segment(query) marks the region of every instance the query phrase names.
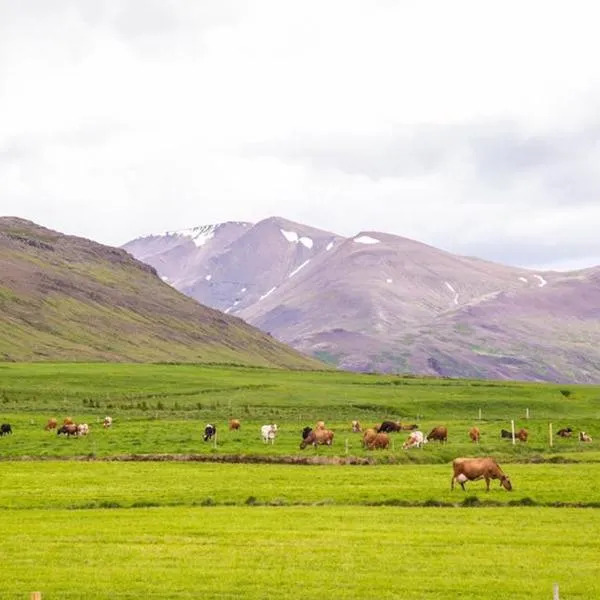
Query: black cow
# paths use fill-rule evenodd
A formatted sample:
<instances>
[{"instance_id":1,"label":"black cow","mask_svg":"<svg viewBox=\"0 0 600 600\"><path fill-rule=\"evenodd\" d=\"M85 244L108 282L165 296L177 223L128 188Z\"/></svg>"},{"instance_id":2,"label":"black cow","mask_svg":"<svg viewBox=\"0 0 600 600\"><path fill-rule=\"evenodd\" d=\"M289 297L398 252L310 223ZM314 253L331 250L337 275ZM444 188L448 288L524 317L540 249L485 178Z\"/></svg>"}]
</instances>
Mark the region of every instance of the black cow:
<instances>
[{"instance_id":1,"label":"black cow","mask_svg":"<svg viewBox=\"0 0 600 600\"><path fill-rule=\"evenodd\" d=\"M512 439L513 436L511 431L509 431L502 429L501 432L501 438L508 438ZM515 439L516 437L516 432L515 434Z\"/></svg>"},{"instance_id":2,"label":"black cow","mask_svg":"<svg viewBox=\"0 0 600 600\"><path fill-rule=\"evenodd\" d=\"M387 433L392 432L399 432L402 428L400 422L384 421L379 427L377 431L379 433L383 432Z\"/></svg>"},{"instance_id":3,"label":"black cow","mask_svg":"<svg viewBox=\"0 0 600 600\"><path fill-rule=\"evenodd\" d=\"M571 437L571 436L573 432L572 428L568 427L569 428L564 428L559 430L557 433L558 436L565 438Z\"/></svg>"},{"instance_id":4,"label":"black cow","mask_svg":"<svg viewBox=\"0 0 600 600\"><path fill-rule=\"evenodd\" d=\"M203 437L204 441L208 441L212 439L212 437L216 435L216 430L217 432L216 426L212 424L207 424L204 430L204 435Z\"/></svg>"},{"instance_id":5,"label":"black cow","mask_svg":"<svg viewBox=\"0 0 600 600\"><path fill-rule=\"evenodd\" d=\"M75 424L66 424L57 429L57 435L63 434L69 437L72 436L77 436L78 431L77 430L77 425Z\"/></svg>"},{"instance_id":6,"label":"black cow","mask_svg":"<svg viewBox=\"0 0 600 600\"><path fill-rule=\"evenodd\" d=\"M308 436L313 430L311 427L307 426L302 430L302 440L305 440Z\"/></svg>"},{"instance_id":7,"label":"black cow","mask_svg":"<svg viewBox=\"0 0 600 600\"><path fill-rule=\"evenodd\" d=\"M3 423L0 427L0 436L6 435L8 434L12 434L12 429L11 425L7 423Z\"/></svg>"}]
</instances>

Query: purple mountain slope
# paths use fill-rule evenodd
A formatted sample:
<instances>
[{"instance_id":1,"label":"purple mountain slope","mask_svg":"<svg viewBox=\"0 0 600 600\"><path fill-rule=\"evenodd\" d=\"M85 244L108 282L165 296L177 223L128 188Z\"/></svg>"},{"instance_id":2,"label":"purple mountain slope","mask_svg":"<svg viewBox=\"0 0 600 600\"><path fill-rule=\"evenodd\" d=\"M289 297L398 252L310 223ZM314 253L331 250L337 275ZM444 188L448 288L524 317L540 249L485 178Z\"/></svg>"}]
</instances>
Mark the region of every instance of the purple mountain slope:
<instances>
[{"instance_id":1,"label":"purple mountain slope","mask_svg":"<svg viewBox=\"0 0 600 600\"><path fill-rule=\"evenodd\" d=\"M352 370L558 381L599 381L600 373L600 308L600 268L568 273L538 272L455 255L403 237L377 232L361 232L350 239L275 217L254 224L230 223L135 240L123 246L135 256L151 265L176 288L208 305L240 317L285 342L339 366ZM207 230L213 235L200 245L189 239L190 232Z\"/></svg>"}]
</instances>

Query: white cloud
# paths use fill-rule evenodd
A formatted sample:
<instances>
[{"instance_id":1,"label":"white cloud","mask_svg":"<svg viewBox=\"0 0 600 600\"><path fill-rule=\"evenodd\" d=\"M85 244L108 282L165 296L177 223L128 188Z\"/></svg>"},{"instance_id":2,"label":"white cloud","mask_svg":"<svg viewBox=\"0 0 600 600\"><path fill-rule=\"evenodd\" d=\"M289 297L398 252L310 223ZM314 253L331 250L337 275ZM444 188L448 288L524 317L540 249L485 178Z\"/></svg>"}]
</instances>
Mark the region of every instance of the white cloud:
<instances>
[{"instance_id":1,"label":"white cloud","mask_svg":"<svg viewBox=\"0 0 600 600\"><path fill-rule=\"evenodd\" d=\"M54 228L116 245L145 233L227 220L256 220L275 214L350 236L362 230L389 231L451 250L519 264L570 264L600 257L592 232L600 226L600 215L593 207L600 186L595 167L599 154L596 108L600 88L599 41L592 3L503 2L495 7L480 2L331 0L327 2L242 1L56 0L0 1L0 213L20 215ZM479 145L470 144L473 133L479 136Z\"/></svg>"}]
</instances>

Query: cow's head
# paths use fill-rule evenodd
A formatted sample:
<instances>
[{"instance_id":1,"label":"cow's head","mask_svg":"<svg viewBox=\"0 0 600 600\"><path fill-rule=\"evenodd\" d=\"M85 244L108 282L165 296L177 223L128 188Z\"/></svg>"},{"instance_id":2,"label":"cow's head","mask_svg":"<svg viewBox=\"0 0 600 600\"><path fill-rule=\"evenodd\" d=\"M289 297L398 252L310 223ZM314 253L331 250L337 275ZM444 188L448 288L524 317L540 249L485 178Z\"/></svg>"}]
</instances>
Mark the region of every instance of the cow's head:
<instances>
[{"instance_id":1,"label":"cow's head","mask_svg":"<svg viewBox=\"0 0 600 600\"><path fill-rule=\"evenodd\" d=\"M502 487L503 487L508 491L512 491L512 485L509 477L505 475L503 475L500 479L500 483Z\"/></svg>"}]
</instances>

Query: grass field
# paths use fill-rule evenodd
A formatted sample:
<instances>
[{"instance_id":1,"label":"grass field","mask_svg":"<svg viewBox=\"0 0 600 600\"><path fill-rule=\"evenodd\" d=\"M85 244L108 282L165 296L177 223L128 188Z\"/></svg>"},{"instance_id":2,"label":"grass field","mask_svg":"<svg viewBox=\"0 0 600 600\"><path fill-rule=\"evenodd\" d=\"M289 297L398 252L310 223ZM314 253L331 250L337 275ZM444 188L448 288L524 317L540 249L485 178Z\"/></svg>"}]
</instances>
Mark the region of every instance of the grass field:
<instances>
[{"instance_id":1,"label":"grass field","mask_svg":"<svg viewBox=\"0 0 600 600\"><path fill-rule=\"evenodd\" d=\"M0 364L0 421L12 423L14 434L0 438L0 508L2 583L0 598L28 598L31 591L42 590L44 600L66 598L290 598L308 594L334 598L552 598L552 582L560 583L562 598L600 598L600 459L600 387L425 379L319 372L306 373L222 366L95 364L5 364ZM353 418L368 426L389 418L418 423L424 431L437 424L448 425L449 444L430 444L421 450L402 451L401 445L407 434L394 434L394 448L387 452L366 452L349 426ZM458 455L495 455L511 478L515 489L509 494L495 483L487 494L483 482L467 483L468 491L450 490L451 460ZM337 462L368 457L378 464L358 465L235 464L178 460L197 457L210 460L284 460L315 456ZM301 428L323 418L336 434L333 448L299 450ZM68 416L93 426L87 438L66 439L43 429L47 418ZM590 445L557 438L549 447L548 424L585 430L595 438ZM499 438L500 428L510 428L510 420L529 429L530 442L514 445ZM280 429L275 445L264 445L259 438L260 424L276 421ZM205 422L218 424L217 445L201 441ZM483 432L480 446L468 442L467 429L476 423ZM166 461L134 462L128 459L169 454ZM229 417L242 419L240 432L226 431ZM108 413L114 418L113 428L104 431L99 422Z\"/></svg>"}]
</instances>

